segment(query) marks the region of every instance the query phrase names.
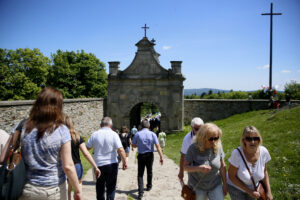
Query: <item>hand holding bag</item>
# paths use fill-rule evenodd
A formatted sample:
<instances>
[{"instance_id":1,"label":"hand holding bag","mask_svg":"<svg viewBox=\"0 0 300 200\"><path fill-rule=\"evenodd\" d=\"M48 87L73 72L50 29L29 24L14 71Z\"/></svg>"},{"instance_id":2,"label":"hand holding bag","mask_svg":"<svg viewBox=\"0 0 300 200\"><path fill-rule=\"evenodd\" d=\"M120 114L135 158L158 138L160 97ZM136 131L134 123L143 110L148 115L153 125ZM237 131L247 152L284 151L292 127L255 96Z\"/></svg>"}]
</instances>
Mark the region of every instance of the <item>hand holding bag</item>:
<instances>
[{"instance_id":1,"label":"hand holding bag","mask_svg":"<svg viewBox=\"0 0 300 200\"><path fill-rule=\"evenodd\" d=\"M257 190L260 194L260 196L259 200L266 200L267 199L266 196L266 188L264 183L262 182L264 181L259 181L259 186L258 184Z\"/></svg>"},{"instance_id":2,"label":"hand holding bag","mask_svg":"<svg viewBox=\"0 0 300 200\"><path fill-rule=\"evenodd\" d=\"M20 144L18 148L17 149L13 148L16 146L12 145L11 144L7 160L5 161L3 165L0 169L0 200L17 200L20 195L22 194L24 185L25 185L26 181L26 174L25 165L21 155L21 141ZM19 137L20 142L21 140L21 135L20 133L16 134L15 132L14 137Z\"/></svg>"},{"instance_id":3,"label":"hand holding bag","mask_svg":"<svg viewBox=\"0 0 300 200\"><path fill-rule=\"evenodd\" d=\"M263 182L264 181L259 181L259 183L258 187L256 187L252 174L250 171L250 170L240 150L237 147L237 149L239 152L242 158L247 169L249 173L254 187L257 192L259 192L260 196L258 199L259 200L266 200L266 188Z\"/></svg>"},{"instance_id":4,"label":"hand holding bag","mask_svg":"<svg viewBox=\"0 0 300 200\"><path fill-rule=\"evenodd\" d=\"M188 185L184 184L182 188L181 195L183 198L183 199L188 200L195 200L195 193L192 188L191 189Z\"/></svg>"}]
</instances>

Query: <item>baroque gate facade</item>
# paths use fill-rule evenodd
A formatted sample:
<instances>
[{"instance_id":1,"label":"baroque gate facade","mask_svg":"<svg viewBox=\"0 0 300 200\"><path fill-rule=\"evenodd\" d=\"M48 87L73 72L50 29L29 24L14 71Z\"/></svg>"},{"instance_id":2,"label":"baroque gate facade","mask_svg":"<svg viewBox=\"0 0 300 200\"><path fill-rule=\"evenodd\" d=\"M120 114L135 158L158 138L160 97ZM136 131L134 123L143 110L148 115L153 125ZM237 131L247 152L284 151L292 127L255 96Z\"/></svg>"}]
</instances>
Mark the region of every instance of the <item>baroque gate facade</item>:
<instances>
[{"instance_id":1,"label":"baroque gate facade","mask_svg":"<svg viewBox=\"0 0 300 200\"><path fill-rule=\"evenodd\" d=\"M183 82L185 79L181 72L181 61L171 61L171 69L166 69L161 66L158 58L160 55L154 50L155 41L153 40L149 41L145 35L136 45L138 49L132 63L123 71L120 70L120 62L109 62L108 88L106 109L107 109L106 115L112 118L114 126L118 128L124 125L130 128L138 123L137 119L140 112L140 105L145 102L153 104L158 108L161 114L160 120L161 122L161 129L165 131L174 131L182 130L183 126L184 102L183 89Z\"/></svg>"}]
</instances>

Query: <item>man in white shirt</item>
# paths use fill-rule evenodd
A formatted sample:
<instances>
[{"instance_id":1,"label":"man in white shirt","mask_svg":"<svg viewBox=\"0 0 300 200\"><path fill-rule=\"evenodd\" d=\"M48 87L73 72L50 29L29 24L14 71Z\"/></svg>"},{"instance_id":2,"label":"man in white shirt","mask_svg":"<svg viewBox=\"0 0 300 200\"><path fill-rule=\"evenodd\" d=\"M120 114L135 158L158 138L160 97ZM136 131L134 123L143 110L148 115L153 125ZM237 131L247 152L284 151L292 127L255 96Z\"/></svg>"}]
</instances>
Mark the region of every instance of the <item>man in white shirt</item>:
<instances>
[{"instance_id":1,"label":"man in white shirt","mask_svg":"<svg viewBox=\"0 0 300 200\"><path fill-rule=\"evenodd\" d=\"M190 145L191 145L193 139L195 135L204 123L202 119L198 117L194 118L193 118L191 122L192 131L190 132L184 137L180 153L181 153L180 164L180 170L178 176L181 182L183 182L184 172L184 158Z\"/></svg>"},{"instance_id":2,"label":"man in white shirt","mask_svg":"<svg viewBox=\"0 0 300 200\"><path fill-rule=\"evenodd\" d=\"M127 169L126 155L119 137L118 134L111 129L112 125L112 120L108 117L104 117L101 121L101 128L97 131L92 134L86 145L88 149L94 148L94 160L101 172L101 176L97 180L96 185L96 189L97 199L100 200L105 199L104 195L106 190L106 200L113 200L115 195L116 185L117 180L118 168L117 152L120 154L123 162L123 170Z\"/></svg>"}]
</instances>

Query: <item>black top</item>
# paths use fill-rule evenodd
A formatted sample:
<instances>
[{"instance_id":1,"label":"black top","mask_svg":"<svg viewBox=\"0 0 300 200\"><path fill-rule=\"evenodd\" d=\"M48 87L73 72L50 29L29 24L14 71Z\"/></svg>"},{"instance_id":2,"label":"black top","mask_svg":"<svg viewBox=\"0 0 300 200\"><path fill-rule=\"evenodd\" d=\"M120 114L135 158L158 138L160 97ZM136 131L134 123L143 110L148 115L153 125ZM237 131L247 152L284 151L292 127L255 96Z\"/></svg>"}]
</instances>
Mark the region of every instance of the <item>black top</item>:
<instances>
[{"instance_id":1,"label":"black top","mask_svg":"<svg viewBox=\"0 0 300 200\"><path fill-rule=\"evenodd\" d=\"M122 133L120 133L119 136L124 149L125 149L130 146L129 140L130 138L130 136L127 132L124 137L123 135L122 137Z\"/></svg>"},{"instance_id":2,"label":"black top","mask_svg":"<svg viewBox=\"0 0 300 200\"><path fill-rule=\"evenodd\" d=\"M26 120L27 119L23 119L22 122L21 120L15 130L17 131L22 132L22 129L24 124Z\"/></svg>"},{"instance_id":3,"label":"black top","mask_svg":"<svg viewBox=\"0 0 300 200\"><path fill-rule=\"evenodd\" d=\"M80 144L84 143L85 142L83 138L80 135L80 140L76 142L76 145L72 139L71 142L71 147L72 153L72 157L74 164L81 163L79 151L79 148Z\"/></svg>"}]
</instances>

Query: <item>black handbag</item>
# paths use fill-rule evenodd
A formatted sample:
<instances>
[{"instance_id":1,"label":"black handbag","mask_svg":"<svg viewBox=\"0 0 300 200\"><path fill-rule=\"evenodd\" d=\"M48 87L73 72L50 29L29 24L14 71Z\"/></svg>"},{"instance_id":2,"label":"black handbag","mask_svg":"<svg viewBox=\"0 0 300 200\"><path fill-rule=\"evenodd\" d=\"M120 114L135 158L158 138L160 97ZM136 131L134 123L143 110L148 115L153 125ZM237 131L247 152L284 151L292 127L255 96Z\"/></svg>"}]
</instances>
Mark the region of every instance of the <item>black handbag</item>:
<instances>
[{"instance_id":1,"label":"black handbag","mask_svg":"<svg viewBox=\"0 0 300 200\"><path fill-rule=\"evenodd\" d=\"M24 186L26 182L26 171L24 162L21 155L21 141L20 143L19 148L15 149L13 144L10 148L10 149L7 160L5 161L3 165L0 169L0 200L17 200L21 195L23 191ZM21 136L20 132L18 135L19 139ZM15 136L17 134L14 134L14 138Z\"/></svg>"}]
</instances>

